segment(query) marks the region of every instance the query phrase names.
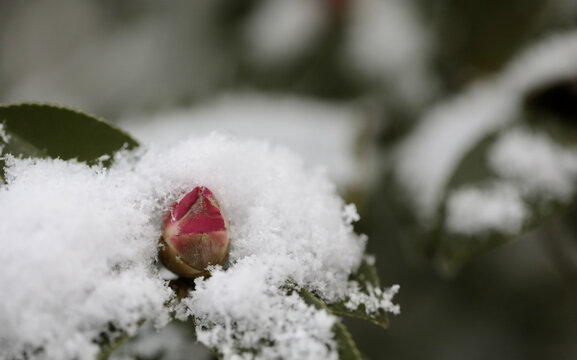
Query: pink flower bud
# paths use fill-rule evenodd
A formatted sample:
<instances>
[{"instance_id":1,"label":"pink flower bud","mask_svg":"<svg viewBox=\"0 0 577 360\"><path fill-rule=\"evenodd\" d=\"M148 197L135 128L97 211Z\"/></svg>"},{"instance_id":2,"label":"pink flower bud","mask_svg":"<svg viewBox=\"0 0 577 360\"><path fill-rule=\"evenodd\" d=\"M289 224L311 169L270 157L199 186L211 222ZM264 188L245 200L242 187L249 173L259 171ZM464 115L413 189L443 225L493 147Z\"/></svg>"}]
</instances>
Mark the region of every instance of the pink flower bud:
<instances>
[{"instance_id":1,"label":"pink flower bud","mask_svg":"<svg viewBox=\"0 0 577 360\"><path fill-rule=\"evenodd\" d=\"M162 238L160 238L159 257L163 264L170 270L183 277L196 277L209 274L206 268L210 265L222 265L225 261L228 254L230 242L228 238L226 223L219 205L212 192L207 187L196 187L174 205L171 211L165 215Z\"/></svg>"}]
</instances>

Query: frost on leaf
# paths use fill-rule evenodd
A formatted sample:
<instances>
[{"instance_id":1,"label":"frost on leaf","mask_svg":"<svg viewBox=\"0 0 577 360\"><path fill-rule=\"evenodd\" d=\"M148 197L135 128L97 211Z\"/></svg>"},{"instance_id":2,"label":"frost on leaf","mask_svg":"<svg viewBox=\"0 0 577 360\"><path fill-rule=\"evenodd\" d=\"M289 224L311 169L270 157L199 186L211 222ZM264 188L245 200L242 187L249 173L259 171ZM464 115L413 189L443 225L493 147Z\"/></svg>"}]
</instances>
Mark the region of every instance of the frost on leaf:
<instances>
[{"instance_id":1,"label":"frost on leaf","mask_svg":"<svg viewBox=\"0 0 577 360\"><path fill-rule=\"evenodd\" d=\"M333 326L338 319L329 310L312 307L297 295L286 290L286 281L293 281L328 302L340 301L351 295L350 275L360 266L367 238L355 234L350 223L359 217L352 206L345 207L334 186L321 172L308 170L300 159L284 148L274 148L263 142L237 140L229 137L214 135L205 138L185 141L170 148L150 148L137 154L119 153L109 169L69 161L8 159L7 185L0 189L0 231L3 235L0 257L5 269L0 275L0 286L3 290L0 311L0 360L25 356L31 359L92 359L100 352L96 342L111 328L130 335L135 334L142 319L153 319L160 328L169 321L167 311L174 310L180 319L194 315L198 340L228 358L337 358L337 349ZM180 303L173 301L174 295L159 271L156 256L163 214L183 194L197 186L210 186L228 220L231 243L229 259L224 265L210 268L212 277L196 279L196 290Z\"/></svg>"}]
</instances>

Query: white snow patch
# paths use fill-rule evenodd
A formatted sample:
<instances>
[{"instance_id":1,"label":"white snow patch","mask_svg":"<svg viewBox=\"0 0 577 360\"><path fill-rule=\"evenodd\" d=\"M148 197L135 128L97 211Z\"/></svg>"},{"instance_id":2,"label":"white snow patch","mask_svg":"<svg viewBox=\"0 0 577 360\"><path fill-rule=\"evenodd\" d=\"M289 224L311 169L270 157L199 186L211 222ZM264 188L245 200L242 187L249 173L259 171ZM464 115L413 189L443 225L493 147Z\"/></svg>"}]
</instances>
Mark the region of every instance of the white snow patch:
<instances>
[{"instance_id":1,"label":"white snow patch","mask_svg":"<svg viewBox=\"0 0 577 360\"><path fill-rule=\"evenodd\" d=\"M534 132L524 129L515 129L502 134L489 153L489 164L503 178L515 180L529 197L561 201L567 201L575 192L575 183L577 179L577 149L568 149L557 144L546 134Z\"/></svg>"},{"instance_id":2,"label":"white snow patch","mask_svg":"<svg viewBox=\"0 0 577 360\"><path fill-rule=\"evenodd\" d=\"M286 267L298 266L298 261L280 256L274 256L266 259L247 257L238 262L232 270L226 271L220 270L214 271L212 277L206 281L196 280L197 288L190 298L184 300L189 314L193 315L198 323L197 334L200 341L210 347L216 347L227 358L231 358L247 349L255 349L257 353L247 357L267 359L281 358L286 359L337 359L336 344L333 339L332 328L336 319L323 310L318 310L308 305L295 293L289 296L280 287L286 283ZM238 334L231 337L231 333Z\"/></svg>"},{"instance_id":3,"label":"white snow patch","mask_svg":"<svg viewBox=\"0 0 577 360\"><path fill-rule=\"evenodd\" d=\"M8 185L0 188L0 228L2 248L0 258L3 268L0 278L1 299L0 304L0 359L21 358L25 351L29 358L46 359L94 359L100 350L92 341L112 323L118 329L133 333L137 330L137 323L144 317L166 321L167 313L163 305L171 296L152 264L156 255L157 226L150 220L156 201L143 193L141 188L132 185L131 175L110 177L103 170L72 162L22 160L8 159L7 179Z\"/></svg>"},{"instance_id":4,"label":"white snow patch","mask_svg":"<svg viewBox=\"0 0 577 360\"><path fill-rule=\"evenodd\" d=\"M346 223L348 224L352 224L352 223L360 220L360 217L354 204L349 204L345 206L343 214Z\"/></svg>"},{"instance_id":5,"label":"white snow patch","mask_svg":"<svg viewBox=\"0 0 577 360\"><path fill-rule=\"evenodd\" d=\"M188 313L196 315L199 340L210 346L215 346L229 358L242 358L243 346L271 341L259 350L259 358L336 358L336 347L330 329L336 318L326 312L313 309L295 296L285 296L281 287L290 279L330 301L340 300L351 294L347 276L359 266L367 238L355 234L350 223L355 217L336 193L335 187L322 172L307 170L301 159L286 149L255 141L240 141L227 136L213 135L205 138L188 140L171 147L153 147L135 156L123 153L116 157L115 165L108 170L60 160L21 160L9 158L7 185L0 189L1 244L0 260L5 268L0 275L1 298L0 303L0 359L19 358L25 352L30 359L94 359L99 348L91 342L112 323L119 329L134 335L141 319L156 319L160 327L168 321L165 304L173 296L155 265L157 243L160 233L161 216L182 193L200 185L209 186L228 218L231 247L229 262L223 269L215 268L210 279L196 281L197 290L184 304Z\"/></svg>"},{"instance_id":6,"label":"white snow patch","mask_svg":"<svg viewBox=\"0 0 577 360\"><path fill-rule=\"evenodd\" d=\"M524 222L530 214L530 210L525 205L518 189L511 184L499 183L486 188L476 187L465 187L452 191L447 201L447 211L446 226L449 231L466 235L483 234L493 231L510 234L518 233L521 229Z\"/></svg>"}]
</instances>

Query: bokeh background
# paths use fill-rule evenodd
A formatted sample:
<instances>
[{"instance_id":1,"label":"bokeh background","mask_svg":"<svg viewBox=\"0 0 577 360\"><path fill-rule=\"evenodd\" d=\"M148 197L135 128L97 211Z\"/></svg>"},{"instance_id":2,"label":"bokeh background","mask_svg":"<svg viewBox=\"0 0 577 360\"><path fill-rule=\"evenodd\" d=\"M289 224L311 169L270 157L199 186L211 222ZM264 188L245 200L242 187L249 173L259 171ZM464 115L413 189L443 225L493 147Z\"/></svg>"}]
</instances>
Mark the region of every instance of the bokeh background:
<instances>
[{"instance_id":1,"label":"bokeh background","mask_svg":"<svg viewBox=\"0 0 577 360\"><path fill-rule=\"evenodd\" d=\"M391 182L396 148L441 104L468 91L474 85L497 78L527 49L557 34L571 34L577 27L577 0L211 0L183 1L122 0L103 2L83 0L17 1L1 0L0 5L0 103L37 101L69 105L115 122L144 143L167 145L189 136L202 136L214 131L267 140L288 147L301 154L311 166L323 166L347 201L356 202L362 219L356 230L369 235L369 251L376 255L382 285L401 284L401 291L397 298L403 314L391 318L391 328L385 331L366 323L346 320L360 349L369 359L577 359L577 281L576 240L571 234L562 236L549 220L509 242L475 256L459 269L448 274L409 246L423 233L420 224L406 220L409 207L398 194L403 187ZM536 83L526 92L572 135L577 128L577 69L555 79L557 83ZM165 342L150 340L145 329L140 339L124 348L125 355L143 359L188 359L211 358L204 349L176 339L193 337L176 327L164 331ZM564 225L577 223L569 206ZM447 141L460 135L457 131L445 133ZM557 64L548 64L554 73Z\"/></svg>"}]
</instances>

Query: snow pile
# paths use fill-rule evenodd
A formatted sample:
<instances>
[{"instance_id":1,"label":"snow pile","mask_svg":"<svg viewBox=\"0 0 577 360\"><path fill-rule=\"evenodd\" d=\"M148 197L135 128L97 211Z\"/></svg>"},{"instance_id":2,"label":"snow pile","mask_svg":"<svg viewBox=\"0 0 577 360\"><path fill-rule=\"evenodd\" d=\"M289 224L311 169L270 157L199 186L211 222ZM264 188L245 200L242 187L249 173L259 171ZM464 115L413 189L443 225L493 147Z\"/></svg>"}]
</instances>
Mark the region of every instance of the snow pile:
<instances>
[{"instance_id":1,"label":"snow pile","mask_svg":"<svg viewBox=\"0 0 577 360\"><path fill-rule=\"evenodd\" d=\"M167 315L163 305L171 294L152 266L157 251L154 237L159 231L150 218L156 205L132 180L133 176L120 175L108 176L103 170L72 162L50 161L11 160L7 173L8 186L0 188L0 229L2 248L0 259L4 268L0 276L0 350L0 359L21 358L22 351L41 359L94 359L100 350L92 341L111 324L118 329L134 333L140 320L146 317L166 320Z\"/></svg>"},{"instance_id":2,"label":"snow pile","mask_svg":"<svg viewBox=\"0 0 577 360\"><path fill-rule=\"evenodd\" d=\"M297 261L285 259L282 255L267 258L247 257L239 261L235 266L234 271L218 271L207 281L197 280L197 288L191 297L184 301L188 313L194 316L198 324L197 331L198 340L210 347L218 348L225 358L230 358L246 349L257 349L256 354L263 359L285 358L290 359L337 359L336 348L332 333L335 318L323 310L319 311L308 305L295 293L287 296L286 292L278 288L286 282L286 269L297 265ZM232 332L238 335L231 336Z\"/></svg>"},{"instance_id":3,"label":"snow pile","mask_svg":"<svg viewBox=\"0 0 577 360\"><path fill-rule=\"evenodd\" d=\"M191 139L166 149L152 148L136 156L121 153L110 170L57 160L10 160L7 174L8 184L0 189L0 232L3 236L0 257L5 269L0 275L1 300L0 305L0 359L18 358L25 351L31 359L93 359L99 348L91 342L111 323L117 330L135 333L139 320L154 318L160 327L168 321L164 305L172 296L155 265L157 241L160 235L161 216L182 193L200 185L210 187L228 218L231 243L229 262L224 268L217 268L209 280L196 280L197 290L179 306L179 316L195 315L199 340L209 346L215 346L230 359L244 350L259 358L336 358L336 347L331 330L335 318L324 311L314 309L295 296L288 296L282 289L290 279L329 301L344 300L350 288L348 277L360 264L367 238L353 233L350 221L358 217L352 206L346 207L322 172L307 170L300 159L284 148L274 148L263 142L236 140L227 136L213 135L200 139Z\"/></svg>"},{"instance_id":4,"label":"snow pile","mask_svg":"<svg viewBox=\"0 0 577 360\"><path fill-rule=\"evenodd\" d=\"M453 173L463 158L481 139L515 121L520 111L523 98L527 93L539 86L544 86L556 81L577 75L577 32L570 32L552 37L527 50L496 77L474 84L461 95L438 106L428 113L408 139L398 149L395 156L395 174L399 184L406 188L406 192L420 220L426 225L431 225L444 194L444 189ZM545 171L555 165L561 165L558 160L542 168L535 168L534 172ZM527 148L522 158L532 157L531 148ZM508 158L507 164L515 163L516 159Z\"/></svg>"},{"instance_id":5,"label":"snow pile","mask_svg":"<svg viewBox=\"0 0 577 360\"><path fill-rule=\"evenodd\" d=\"M510 234L518 233L530 213L516 187L500 183L486 188L476 187L465 187L451 192L447 202L447 216L446 225L447 229L453 232L468 235L478 234L493 231Z\"/></svg>"}]
</instances>

